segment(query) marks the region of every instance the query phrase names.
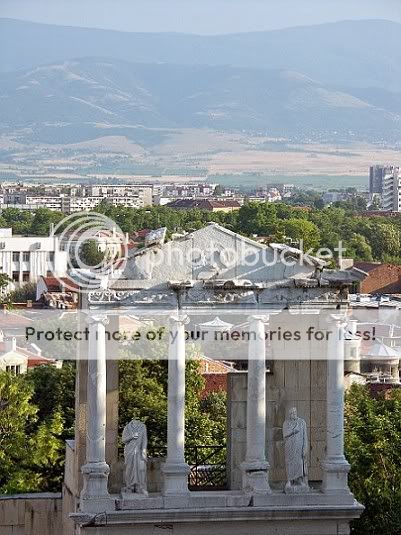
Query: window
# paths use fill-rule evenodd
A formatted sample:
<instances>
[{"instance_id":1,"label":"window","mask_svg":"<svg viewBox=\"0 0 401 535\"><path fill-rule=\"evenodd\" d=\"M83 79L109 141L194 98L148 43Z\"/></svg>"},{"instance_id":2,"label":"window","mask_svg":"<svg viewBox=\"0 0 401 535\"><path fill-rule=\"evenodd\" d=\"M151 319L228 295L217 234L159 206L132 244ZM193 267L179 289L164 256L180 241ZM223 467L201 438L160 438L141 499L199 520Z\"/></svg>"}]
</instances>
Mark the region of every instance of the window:
<instances>
[{"instance_id":1,"label":"window","mask_svg":"<svg viewBox=\"0 0 401 535\"><path fill-rule=\"evenodd\" d=\"M30 252L23 252L23 262L29 262L30 260Z\"/></svg>"},{"instance_id":2,"label":"window","mask_svg":"<svg viewBox=\"0 0 401 535\"><path fill-rule=\"evenodd\" d=\"M49 252L48 255L48 261L53 263L54 261L54 252Z\"/></svg>"},{"instance_id":3,"label":"window","mask_svg":"<svg viewBox=\"0 0 401 535\"><path fill-rule=\"evenodd\" d=\"M22 278L23 282L29 282L30 278L30 272L28 271L24 271L22 275Z\"/></svg>"},{"instance_id":4,"label":"window","mask_svg":"<svg viewBox=\"0 0 401 535\"><path fill-rule=\"evenodd\" d=\"M12 256L13 262L19 262L20 258L20 253L18 252L13 252L13 255Z\"/></svg>"},{"instance_id":5,"label":"window","mask_svg":"<svg viewBox=\"0 0 401 535\"><path fill-rule=\"evenodd\" d=\"M12 281L15 282L19 282L19 271L13 271L12 274Z\"/></svg>"},{"instance_id":6,"label":"window","mask_svg":"<svg viewBox=\"0 0 401 535\"><path fill-rule=\"evenodd\" d=\"M6 372L10 373L14 375L20 375L21 373L21 366L19 365L8 365L10 366L6 366Z\"/></svg>"}]
</instances>

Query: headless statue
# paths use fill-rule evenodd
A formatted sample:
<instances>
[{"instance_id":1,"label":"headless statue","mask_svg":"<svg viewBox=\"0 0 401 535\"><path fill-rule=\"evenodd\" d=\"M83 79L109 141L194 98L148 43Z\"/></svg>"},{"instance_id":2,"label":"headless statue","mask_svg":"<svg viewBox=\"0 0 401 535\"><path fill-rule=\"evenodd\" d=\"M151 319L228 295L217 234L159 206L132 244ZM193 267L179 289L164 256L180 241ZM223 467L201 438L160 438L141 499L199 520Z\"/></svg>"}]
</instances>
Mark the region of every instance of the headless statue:
<instances>
[{"instance_id":1,"label":"headless statue","mask_svg":"<svg viewBox=\"0 0 401 535\"><path fill-rule=\"evenodd\" d=\"M288 413L288 416L283 425L283 432L287 481L285 488L285 493L302 493L309 491L308 482L308 468L307 464L308 446L307 429L305 420L298 417L296 408L291 408Z\"/></svg>"},{"instance_id":2,"label":"headless statue","mask_svg":"<svg viewBox=\"0 0 401 535\"><path fill-rule=\"evenodd\" d=\"M122 438L124 446L125 476L125 492L146 496L148 495L147 488L147 432L145 424L137 420L133 420L124 427Z\"/></svg>"}]
</instances>

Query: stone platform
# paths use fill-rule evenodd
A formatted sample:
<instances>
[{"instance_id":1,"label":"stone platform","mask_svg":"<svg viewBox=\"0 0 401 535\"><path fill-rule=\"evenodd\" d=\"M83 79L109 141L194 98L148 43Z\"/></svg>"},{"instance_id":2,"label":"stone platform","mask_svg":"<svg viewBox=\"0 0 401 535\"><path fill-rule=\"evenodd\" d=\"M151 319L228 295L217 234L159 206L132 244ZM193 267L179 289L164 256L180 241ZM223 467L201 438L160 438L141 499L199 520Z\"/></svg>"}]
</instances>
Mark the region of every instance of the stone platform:
<instances>
[{"instance_id":1,"label":"stone platform","mask_svg":"<svg viewBox=\"0 0 401 535\"><path fill-rule=\"evenodd\" d=\"M222 507L218 505L225 498L219 493L214 497L198 496L190 498L186 505L174 508L154 509L119 510L93 515L79 513L72 515L78 529L77 534L82 535L160 535L164 534L177 535L204 535L208 533L216 533L223 535L350 535L349 522L361 514L363 507L356 502L346 505L312 505L290 504L289 498L282 495L283 501L281 505L260 506L252 505L252 499L244 506ZM150 497L154 504L160 503L161 497ZM240 498L238 494L231 497L233 503ZM279 501L279 495L273 495L274 501Z\"/></svg>"},{"instance_id":2,"label":"stone platform","mask_svg":"<svg viewBox=\"0 0 401 535\"><path fill-rule=\"evenodd\" d=\"M135 495L124 495L120 498L116 500L116 510L136 510L159 509L205 509L216 508L249 507L253 498L239 491L234 492L188 492L187 494L178 496L163 496L160 494L151 494L148 498L140 497L135 497Z\"/></svg>"},{"instance_id":3,"label":"stone platform","mask_svg":"<svg viewBox=\"0 0 401 535\"><path fill-rule=\"evenodd\" d=\"M288 495L278 491L274 491L269 494L259 494L249 495L240 491L192 492L178 496L164 496L158 493L151 494L147 497L130 494L125 494L115 499L116 510L123 511L132 511L182 509L200 509L266 507L308 507L331 506L351 506L355 504L355 500L352 494L324 494L316 490L312 490L306 494Z\"/></svg>"}]
</instances>

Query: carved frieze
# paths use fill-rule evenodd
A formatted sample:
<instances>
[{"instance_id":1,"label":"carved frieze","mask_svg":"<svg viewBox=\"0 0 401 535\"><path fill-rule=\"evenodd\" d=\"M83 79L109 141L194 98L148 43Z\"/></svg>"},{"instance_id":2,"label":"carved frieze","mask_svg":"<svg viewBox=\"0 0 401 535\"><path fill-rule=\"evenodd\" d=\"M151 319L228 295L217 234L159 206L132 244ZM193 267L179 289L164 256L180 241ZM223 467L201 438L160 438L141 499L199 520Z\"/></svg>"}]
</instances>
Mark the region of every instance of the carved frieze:
<instances>
[{"instance_id":1,"label":"carved frieze","mask_svg":"<svg viewBox=\"0 0 401 535\"><path fill-rule=\"evenodd\" d=\"M198 286L190 289L185 293L184 302L187 304L196 304L200 305L217 304L257 304L257 299L256 294L250 290L233 290L229 291L206 288L202 286Z\"/></svg>"},{"instance_id":2,"label":"carved frieze","mask_svg":"<svg viewBox=\"0 0 401 535\"><path fill-rule=\"evenodd\" d=\"M153 306L164 305L176 305L176 294L172 291L161 291L159 292L153 289L147 290L113 290L109 289L104 291L95 291L90 293L88 297L89 304L114 304L132 306L155 305Z\"/></svg>"}]
</instances>

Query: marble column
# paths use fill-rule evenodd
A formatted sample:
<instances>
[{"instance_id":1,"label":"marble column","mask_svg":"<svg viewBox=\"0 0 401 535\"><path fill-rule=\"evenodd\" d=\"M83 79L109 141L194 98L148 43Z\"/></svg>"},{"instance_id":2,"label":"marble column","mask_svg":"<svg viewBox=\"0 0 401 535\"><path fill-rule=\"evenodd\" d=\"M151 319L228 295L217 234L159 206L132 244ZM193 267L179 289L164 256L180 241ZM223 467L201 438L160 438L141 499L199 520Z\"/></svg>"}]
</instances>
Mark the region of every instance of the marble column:
<instances>
[{"instance_id":1,"label":"marble column","mask_svg":"<svg viewBox=\"0 0 401 535\"><path fill-rule=\"evenodd\" d=\"M83 476L83 487L80 498L80 511L96 513L115 509L114 502L108 492L108 477L110 469L105 459L106 429L106 351L105 328L108 322L105 315L95 315L88 318L89 330L87 387L87 404L86 427L87 431L86 442L86 463L81 469Z\"/></svg>"},{"instance_id":2,"label":"marble column","mask_svg":"<svg viewBox=\"0 0 401 535\"><path fill-rule=\"evenodd\" d=\"M167 459L163 467L164 481L164 496L176 496L188 494L188 477L190 469L185 460L185 339L185 326L188 322L187 316L176 315L169 318L169 328L168 381L168 406L167 439Z\"/></svg>"},{"instance_id":3,"label":"marble column","mask_svg":"<svg viewBox=\"0 0 401 535\"><path fill-rule=\"evenodd\" d=\"M255 494L266 494L271 492L268 480L269 464L266 460L266 353L265 327L266 317L262 316L251 316L249 322L250 339L248 350L248 373L247 396L247 421L246 454L245 461L241 464L242 476L242 487L245 492Z\"/></svg>"},{"instance_id":4,"label":"marble column","mask_svg":"<svg viewBox=\"0 0 401 535\"><path fill-rule=\"evenodd\" d=\"M328 494L350 494L348 483L348 475L350 466L344 455L344 344L346 320L342 317L333 315L330 320L329 325L329 329L331 333L328 343L327 364L327 420L326 443L326 457L322 464L323 472L323 491Z\"/></svg>"}]
</instances>

